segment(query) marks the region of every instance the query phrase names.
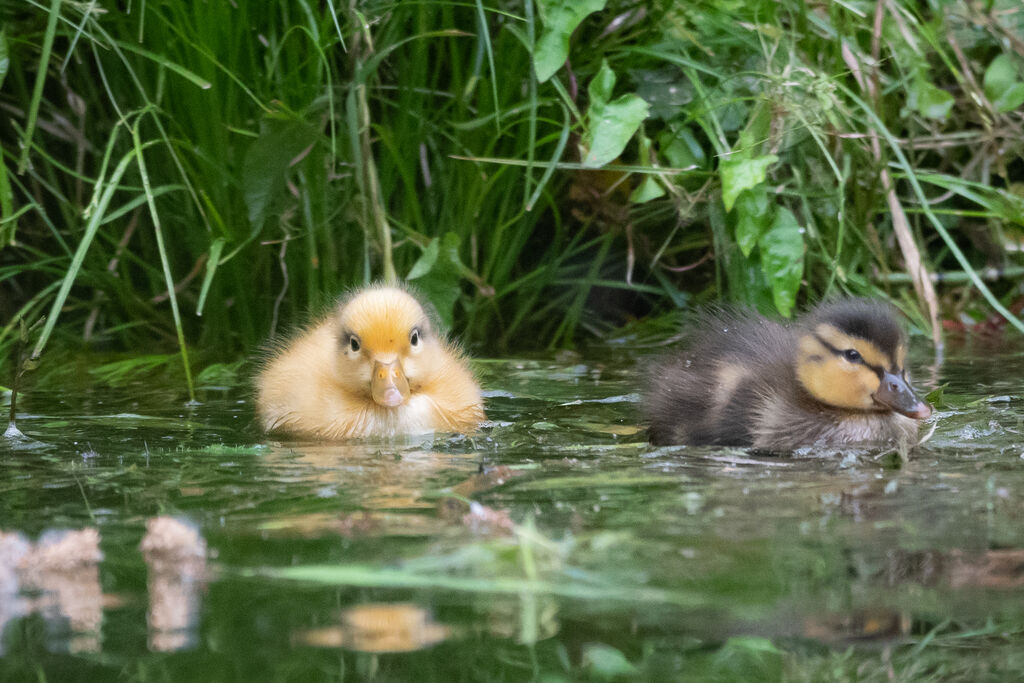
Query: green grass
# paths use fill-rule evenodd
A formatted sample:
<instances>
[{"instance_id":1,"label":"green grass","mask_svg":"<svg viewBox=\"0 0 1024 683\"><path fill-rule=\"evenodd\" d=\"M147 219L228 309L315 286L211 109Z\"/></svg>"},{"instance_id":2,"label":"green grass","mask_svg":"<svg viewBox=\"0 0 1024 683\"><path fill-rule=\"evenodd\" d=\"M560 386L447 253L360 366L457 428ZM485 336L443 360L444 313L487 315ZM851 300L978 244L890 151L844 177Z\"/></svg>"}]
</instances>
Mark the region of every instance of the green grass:
<instances>
[{"instance_id":1,"label":"green grass","mask_svg":"<svg viewBox=\"0 0 1024 683\"><path fill-rule=\"evenodd\" d=\"M33 0L4 6L0 51L0 146L0 347L10 349L18 321L49 315L33 346L38 353L51 343L119 348L177 348L186 366L189 347L211 358L232 358L324 309L343 290L374 280L409 276L464 341L490 352L529 347L564 347L605 335L627 321L722 297L784 312L835 292L890 296L927 330L933 308L984 315L992 308L1020 327L1007 308L1019 300L1023 216L1021 106L1024 95L1024 15L1012 0L977 7L945 2L875 4L779 2L596 2L593 14L562 10L551 2L169 2L74 4ZM919 253L926 273L956 273L936 291L906 264ZM1010 276L983 280L979 271L995 267ZM570 36L566 62L558 36Z\"/></svg>"}]
</instances>

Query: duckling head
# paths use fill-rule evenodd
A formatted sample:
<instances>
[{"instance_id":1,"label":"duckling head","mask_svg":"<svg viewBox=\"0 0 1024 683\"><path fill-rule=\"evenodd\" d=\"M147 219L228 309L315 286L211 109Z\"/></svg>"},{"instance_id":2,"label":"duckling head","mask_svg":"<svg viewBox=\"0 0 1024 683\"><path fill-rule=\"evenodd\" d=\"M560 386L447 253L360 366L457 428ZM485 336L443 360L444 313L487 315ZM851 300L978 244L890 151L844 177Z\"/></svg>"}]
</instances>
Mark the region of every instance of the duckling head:
<instances>
[{"instance_id":1,"label":"duckling head","mask_svg":"<svg viewBox=\"0 0 1024 683\"><path fill-rule=\"evenodd\" d=\"M892 411L914 419L924 419L931 415L931 407L920 399L911 387L905 370L906 338L889 305L865 300L853 299L824 304L810 314L798 338L796 372L799 382L816 400L833 407L854 411L884 412Z\"/></svg>"},{"instance_id":2,"label":"duckling head","mask_svg":"<svg viewBox=\"0 0 1024 683\"><path fill-rule=\"evenodd\" d=\"M425 375L444 351L421 304L405 290L396 287L376 286L360 291L342 305L337 315L338 352L336 358L336 380L348 393L386 408L395 408L404 404L423 382Z\"/></svg>"}]
</instances>

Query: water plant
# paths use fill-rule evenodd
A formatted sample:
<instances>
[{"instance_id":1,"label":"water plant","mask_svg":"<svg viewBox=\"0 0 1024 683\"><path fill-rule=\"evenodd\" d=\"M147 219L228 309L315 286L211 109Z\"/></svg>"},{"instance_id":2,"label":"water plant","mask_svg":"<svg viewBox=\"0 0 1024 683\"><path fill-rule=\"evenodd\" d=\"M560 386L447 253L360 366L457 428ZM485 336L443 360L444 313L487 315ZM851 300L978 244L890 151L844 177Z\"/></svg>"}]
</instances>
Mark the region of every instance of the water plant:
<instances>
[{"instance_id":1,"label":"water plant","mask_svg":"<svg viewBox=\"0 0 1024 683\"><path fill-rule=\"evenodd\" d=\"M1024 18L1013 0L995 0L982 6L936 0L924 3L643 2L633 0L421 2L116 3L31 0L3 5L0 38L0 347L11 348L19 322L49 314L34 354L52 341L110 348L177 347L188 375L188 347L228 359L318 312L345 289L376 279L406 278L434 302L442 321L472 345L493 349L569 346L642 316L724 297L789 314L803 302L836 292L889 295L937 339L939 309L997 311L1020 328L1009 307L1019 301L1024 197L1020 191L1024 86Z\"/></svg>"}]
</instances>

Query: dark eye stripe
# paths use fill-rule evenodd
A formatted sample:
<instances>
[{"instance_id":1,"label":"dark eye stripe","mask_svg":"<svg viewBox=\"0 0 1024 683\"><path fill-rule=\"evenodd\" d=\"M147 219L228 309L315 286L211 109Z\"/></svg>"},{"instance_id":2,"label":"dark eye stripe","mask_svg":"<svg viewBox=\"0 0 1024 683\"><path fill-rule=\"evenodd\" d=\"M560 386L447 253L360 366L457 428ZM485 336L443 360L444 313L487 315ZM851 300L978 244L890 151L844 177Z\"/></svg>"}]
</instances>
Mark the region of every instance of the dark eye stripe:
<instances>
[{"instance_id":1,"label":"dark eye stripe","mask_svg":"<svg viewBox=\"0 0 1024 683\"><path fill-rule=\"evenodd\" d=\"M847 350L841 350L828 342L818 334L814 333L814 338L836 356L846 357ZM879 378L883 377L885 371L883 367L868 363L857 351L858 360L853 362L858 362L874 372Z\"/></svg>"}]
</instances>

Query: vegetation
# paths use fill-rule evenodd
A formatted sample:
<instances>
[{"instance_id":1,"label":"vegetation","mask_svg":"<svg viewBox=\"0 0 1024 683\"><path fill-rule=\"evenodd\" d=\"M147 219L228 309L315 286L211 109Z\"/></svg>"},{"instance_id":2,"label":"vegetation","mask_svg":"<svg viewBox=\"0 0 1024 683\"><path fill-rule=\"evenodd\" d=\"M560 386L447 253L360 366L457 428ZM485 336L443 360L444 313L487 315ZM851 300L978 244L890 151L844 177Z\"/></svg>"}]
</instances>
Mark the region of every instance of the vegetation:
<instances>
[{"instance_id":1,"label":"vegetation","mask_svg":"<svg viewBox=\"0 0 1024 683\"><path fill-rule=\"evenodd\" d=\"M377 279L407 278L433 301L442 319L469 343L488 349L567 346L642 316L722 297L788 313L803 301L838 292L892 295L925 330L936 323L938 308L1003 313L1022 295L1024 14L1017 0L807 3L800 0L678 3L665 1L387 2L73 2L30 0L4 4L0 37L0 347L11 350L20 326L48 316L33 342L36 355L53 339L108 348L190 347L229 358L321 310L346 288ZM932 279L941 273L949 280L936 294Z\"/></svg>"}]
</instances>

